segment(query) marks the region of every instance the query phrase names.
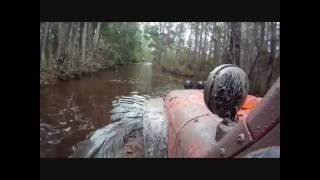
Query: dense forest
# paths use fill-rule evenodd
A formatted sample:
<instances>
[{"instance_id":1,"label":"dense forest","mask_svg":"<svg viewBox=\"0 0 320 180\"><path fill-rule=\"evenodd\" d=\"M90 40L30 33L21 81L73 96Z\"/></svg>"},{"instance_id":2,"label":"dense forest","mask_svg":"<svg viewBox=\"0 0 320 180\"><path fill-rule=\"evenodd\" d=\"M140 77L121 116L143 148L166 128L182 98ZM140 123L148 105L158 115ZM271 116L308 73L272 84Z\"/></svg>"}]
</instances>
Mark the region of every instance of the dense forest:
<instances>
[{"instance_id":1,"label":"dense forest","mask_svg":"<svg viewBox=\"0 0 320 180\"><path fill-rule=\"evenodd\" d=\"M274 22L156 22L152 23L122 22L40 22L40 84L44 85L56 82L58 80L66 80L79 78L84 74L102 70L144 61L151 61L158 65L164 70L178 75L193 76L201 80L205 80L208 74L215 66L226 63L232 63L242 68L249 76L251 93L263 96L272 84L280 74L280 22Z\"/></svg>"}]
</instances>

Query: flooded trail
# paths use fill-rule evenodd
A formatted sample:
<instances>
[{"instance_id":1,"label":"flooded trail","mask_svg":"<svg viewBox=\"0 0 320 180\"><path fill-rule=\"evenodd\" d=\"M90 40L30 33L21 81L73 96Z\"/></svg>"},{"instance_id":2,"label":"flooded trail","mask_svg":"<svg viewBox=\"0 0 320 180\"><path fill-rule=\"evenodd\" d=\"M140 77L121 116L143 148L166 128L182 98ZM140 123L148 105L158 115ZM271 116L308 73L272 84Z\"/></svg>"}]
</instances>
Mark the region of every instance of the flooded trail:
<instances>
[{"instance_id":1,"label":"flooded trail","mask_svg":"<svg viewBox=\"0 0 320 180\"><path fill-rule=\"evenodd\" d=\"M183 89L183 82L185 78L175 76L169 73L161 71L159 68L149 63L141 63L139 64L134 64L123 67L119 67L115 70L109 70L86 76L78 80L66 81L52 86L42 87L40 90L40 157L44 158L51 157L57 157L62 158L70 156L74 151L75 145L84 140L88 139L90 135L94 136L98 136L99 132L107 132L104 128L111 128L115 126L121 127L121 124L132 125L132 128L138 130L142 127L143 106L144 100L163 96L173 89ZM101 143L102 139L95 138L96 143ZM112 146L121 146L121 142L117 142ZM122 132L126 134L131 132ZM106 136L112 136L111 133ZM125 131L125 127L121 130Z\"/></svg>"}]
</instances>

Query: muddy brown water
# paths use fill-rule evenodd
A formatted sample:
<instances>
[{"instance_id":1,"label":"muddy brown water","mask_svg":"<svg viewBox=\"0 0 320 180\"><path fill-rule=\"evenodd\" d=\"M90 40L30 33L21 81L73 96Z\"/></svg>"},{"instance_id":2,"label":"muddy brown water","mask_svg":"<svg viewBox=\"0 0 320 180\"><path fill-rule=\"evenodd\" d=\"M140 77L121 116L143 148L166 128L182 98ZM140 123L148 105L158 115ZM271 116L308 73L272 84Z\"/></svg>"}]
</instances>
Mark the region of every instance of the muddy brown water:
<instances>
[{"instance_id":1,"label":"muddy brown water","mask_svg":"<svg viewBox=\"0 0 320 180\"><path fill-rule=\"evenodd\" d=\"M43 158L53 157L64 158L73 153L76 144L88 138L90 134L101 128L105 127L111 123L115 123L124 119L141 119L143 114L143 104L146 99L161 97L165 96L169 91L177 89L183 89L183 82L187 78L177 76L163 71L158 67L150 63L140 63L117 68L116 70L108 70L85 76L78 80L65 81L55 85L40 88L40 157Z\"/></svg>"}]
</instances>

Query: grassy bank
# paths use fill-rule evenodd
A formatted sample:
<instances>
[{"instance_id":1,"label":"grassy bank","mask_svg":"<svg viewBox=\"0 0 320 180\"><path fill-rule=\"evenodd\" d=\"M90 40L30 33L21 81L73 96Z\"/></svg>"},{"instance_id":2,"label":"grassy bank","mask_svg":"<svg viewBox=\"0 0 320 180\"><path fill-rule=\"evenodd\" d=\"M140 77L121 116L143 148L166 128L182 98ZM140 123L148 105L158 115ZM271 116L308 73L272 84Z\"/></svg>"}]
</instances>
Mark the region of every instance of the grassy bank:
<instances>
[{"instance_id":1,"label":"grassy bank","mask_svg":"<svg viewBox=\"0 0 320 180\"><path fill-rule=\"evenodd\" d=\"M216 67L215 61L211 59L202 59L196 60L191 56L186 55L184 54L178 55L171 53L159 63L162 69L163 70L171 73L177 75L179 75L187 77L191 77L195 79L204 80L208 77L209 73Z\"/></svg>"},{"instance_id":2,"label":"grassy bank","mask_svg":"<svg viewBox=\"0 0 320 180\"><path fill-rule=\"evenodd\" d=\"M53 85L62 81L66 81L75 79L79 79L84 76L89 74L98 72L109 69L114 69L115 67L120 65L121 64L117 64L113 61L109 60L103 60L103 61L98 58L93 62L87 63L88 64L79 65L78 68L73 68L69 69L67 64L65 64L58 68L50 68L50 70L40 70L40 86L42 86Z\"/></svg>"}]
</instances>

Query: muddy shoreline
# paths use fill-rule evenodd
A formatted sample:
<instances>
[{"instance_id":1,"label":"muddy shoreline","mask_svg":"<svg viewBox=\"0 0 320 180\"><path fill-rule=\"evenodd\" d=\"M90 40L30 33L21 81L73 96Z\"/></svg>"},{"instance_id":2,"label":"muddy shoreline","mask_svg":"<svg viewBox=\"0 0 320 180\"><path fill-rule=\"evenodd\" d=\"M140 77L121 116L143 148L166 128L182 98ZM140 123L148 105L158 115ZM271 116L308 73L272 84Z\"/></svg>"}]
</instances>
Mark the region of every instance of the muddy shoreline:
<instances>
[{"instance_id":1,"label":"muddy shoreline","mask_svg":"<svg viewBox=\"0 0 320 180\"><path fill-rule=\"evenodd\" d=\"M131 64L127 65L117 66L112 66L94 71L79 71L71 72L67 75L63 76L58 76L54 77L47 72L40 72L40 87L45 87L55 85L60 83L74 80L78 80L87 76L89 76L105 71L115 71L119 68L125 67L126 66L130 66ZM200 75L190 74L181 73L177 71L169 69L164 66L155 63L155 65L154 66L162 71L169 73L179 78L192 79L201 79ZM134 64L140 64L138 63L131 63Z\"/></svg>"}]
</instances>

